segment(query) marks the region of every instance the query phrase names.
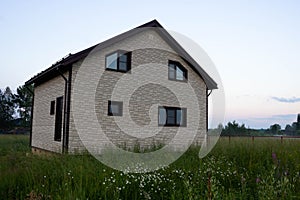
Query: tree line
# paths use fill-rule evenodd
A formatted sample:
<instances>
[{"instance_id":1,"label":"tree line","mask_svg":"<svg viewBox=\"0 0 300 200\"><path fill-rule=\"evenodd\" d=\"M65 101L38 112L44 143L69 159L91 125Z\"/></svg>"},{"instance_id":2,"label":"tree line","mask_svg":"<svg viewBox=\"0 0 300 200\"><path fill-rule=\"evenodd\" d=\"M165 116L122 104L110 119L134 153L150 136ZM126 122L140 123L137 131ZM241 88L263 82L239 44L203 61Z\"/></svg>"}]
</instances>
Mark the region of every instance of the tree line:
<instances>
[{"instance_id":1,"label":"tree line","mask_svg":"<svg viewBox=\"0 0 300 200\"><path fill-rule=\"evenodd\" d=\"M0 89L0 132L4 132L13 128L18 127L28 128L30 127L31 119L31 112L32 100L33 94L32 95L33 87L33 86L19 86L16 91L16 93L13 93L11 89L7 87L3 90Z\"/></svg>"},{"instance_id":2,"label":"tree line","mask_svg":"<svg viewBox=\"0 0 300 200\"><path fill-rule=\"evenodd\" d=\"M229 121L225 127L224 126L220 124L218 128L218 130L222 130L221 135L224 136L268 136L279 135L296 136L300 136L300 114L298 114L297 119L297 121L292 123L291 125L287 124L285 128L283 130L279 124L275 124L271 125L268 129L256 129L246 128L244 124L239 125L236 121L230 122Z\"/></svg>"},{"instance_id":3,"label":"tree line","mask_svg":"<svg viewBox=\"0 0 300 200\"><path fill-rule=\"evenodd\" d=\"M32 108L33 85L25 87L24 85L18 87L14 94L8 86L3 90L0 89L0 133L18 127L29 128L31 123L31 106ZM224 128L221 123L218 128L210 131L211 134L218 133L218 130L222 130L221 135L226 136L245 136L268 135L283 135L300 136L300 114L298 114L296 123L294 121L291 125L287 124L283 131L279 124L274 124L269 127L271 128L258 130L256 129L246 128L244 124L239 124L235 121L227 123Z\"/></svg>"}]
</instances>

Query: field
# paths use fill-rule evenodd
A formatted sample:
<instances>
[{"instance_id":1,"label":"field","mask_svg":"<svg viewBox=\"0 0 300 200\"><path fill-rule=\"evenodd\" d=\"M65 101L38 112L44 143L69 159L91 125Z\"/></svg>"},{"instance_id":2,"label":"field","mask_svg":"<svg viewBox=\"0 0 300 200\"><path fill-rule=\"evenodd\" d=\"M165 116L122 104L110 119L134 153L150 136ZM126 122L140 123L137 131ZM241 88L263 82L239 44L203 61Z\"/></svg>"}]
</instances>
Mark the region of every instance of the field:
<instances>
[{"instance_id":1,"label":"field","mask_svg":"<svg viewBox=\"0 0 300 200\"><path fill-rule=\"evenodd\" d=\"M106 167L89 155L62 155L40 156L31 154L28 144L28 136L0 135L0 199L259 199L300 199L300 139L286 139L282 140L274 138L257 138L253 141L248 138L225 138L221 138L213 150L205 159L198 159L199 148L192 147L177 161L168 167L152 173L142 174L125 174Z\"/></svg>"}]
</instances>

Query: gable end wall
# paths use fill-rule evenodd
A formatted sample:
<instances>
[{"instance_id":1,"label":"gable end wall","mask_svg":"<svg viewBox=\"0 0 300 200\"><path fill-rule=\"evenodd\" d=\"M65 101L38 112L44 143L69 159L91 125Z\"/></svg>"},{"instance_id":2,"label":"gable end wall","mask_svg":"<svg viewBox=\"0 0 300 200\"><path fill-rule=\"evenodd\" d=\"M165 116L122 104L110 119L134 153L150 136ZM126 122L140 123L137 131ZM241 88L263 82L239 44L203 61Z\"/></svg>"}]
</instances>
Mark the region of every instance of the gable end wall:
<instances>
[{"instance_id":1,"label":"gable end wall","mask_svg":"<svg viewBox=\"0 0 300 200\"><path fill-rule=\"evenodd\" d=\"M112 52L120 49L125 50L132 51L132 69L142 64L149 63L160 63L167 66L168 60L176 60L181 62L188 71L188 79L196 92L198 100L199 108L201 114L197 134L194 143L201 144L206 133L206 85L199 75L190 68L168 45L165 41L161 39L157 33L153 31L146 31L106 48L101 51L101 56L97 58L99 61L98 66L104 69L105 65L105 55ZM154 138L139 140L126 136L116 125L111 117L107 115L107 101L110 100L110 95L116 82L124 74L119 72L109 71L105 71L101 83L105 84L98 84L96 94L96 103L95 108L97 111L97 117L103 128L106 134L113 143L118 146L125 146L131 148L138 143L141 147L150 148L155 144L161 144L170 141L176 132L177 128L175 127L165 127L161 133ZM130 114L136 124L142 125L149 123L149 118L147 115L147 109L158 100L168 106L175 106L178 104L169 92L154 85L147 85L131 97L131 102L137 105L141 105L140 109L134 111L134 108L130 108ZM73 115L71 108L70 121L69 146L69 151L74 153L83 151L85 149L76 130ZM72 77L72 92L71 105L74 94L74 88L73 88L77 73L82 62L82 60L73 64ZM139 100L138 96L143 94L144 90L153 91L150 95ZM85 85L88 86L96 83L88 81L87 79ZM99 69L95 69L96 71L89 73L92 74L97 74ZM86 99L81 99L83 107ZM91 135L91 138L97 138L97 135ZM86 130L88 131L90 127L86 126ZM152 72L145 72L146 75ZM128 95L124 93L118 95ZM159 49L154 51L153 48ZM83 121L89 119L82 119Z\"/></svg>"}]
</instances>

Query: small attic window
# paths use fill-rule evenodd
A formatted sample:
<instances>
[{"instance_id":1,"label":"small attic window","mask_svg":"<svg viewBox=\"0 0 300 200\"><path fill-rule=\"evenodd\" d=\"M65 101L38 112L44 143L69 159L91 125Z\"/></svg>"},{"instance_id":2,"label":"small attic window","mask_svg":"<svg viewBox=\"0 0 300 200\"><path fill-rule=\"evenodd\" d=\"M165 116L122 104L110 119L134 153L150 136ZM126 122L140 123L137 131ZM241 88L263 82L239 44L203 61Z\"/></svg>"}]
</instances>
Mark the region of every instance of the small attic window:
<instances>
[{"instance_id":1,"label":"small attic window","mask_svg":"<svg viewBox=\"0 0 300 200\"><path fill-rule=\"evenodd\" d=\"M123 51L124 50L119 50L117 51L107 55L105 61L106 61L105 65L107 70L111 70L115 71L126 72L130 71L131 67L131 52Z\"/></svg>"},{"instance_id":2,"label":"small attic window","mask_svg":"<svg viewBox=\"0 0 300 200\"><path fill-rule=\"evenodd\" d=\"M168 79L171 80L181 81L186 82L187 80L187 70L181 65L182 64L176 61L171 61L170 59L168 66Z\"/></svg>"}]
</instances>

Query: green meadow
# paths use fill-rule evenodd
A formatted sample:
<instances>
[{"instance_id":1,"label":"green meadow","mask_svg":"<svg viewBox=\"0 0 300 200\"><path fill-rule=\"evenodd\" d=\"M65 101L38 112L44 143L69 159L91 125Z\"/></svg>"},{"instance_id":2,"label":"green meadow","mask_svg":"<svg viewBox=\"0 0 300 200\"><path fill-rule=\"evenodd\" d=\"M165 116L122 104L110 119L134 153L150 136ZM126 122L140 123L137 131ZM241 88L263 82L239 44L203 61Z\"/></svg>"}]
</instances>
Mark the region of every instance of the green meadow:
<instances>
[{"instance_id":1,"label":"green meadow","mask_svg":"<svg viewBox=\"0 0 300 200\"><path fill-rule=\"evenodd\" d=\"M300 139L286 139L282 141L278 138L257 138L253 141L249 138L221 138L208 156L203 159L198 159L199 147L192 147L179 159L168 167L150 173L140 174L125 174L107 167L89 155L33 155L29 147L29 137L22 135L0 135L0 199L86 199L177 199L300 199Z\"/></svg>"}]
</instances>

